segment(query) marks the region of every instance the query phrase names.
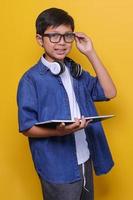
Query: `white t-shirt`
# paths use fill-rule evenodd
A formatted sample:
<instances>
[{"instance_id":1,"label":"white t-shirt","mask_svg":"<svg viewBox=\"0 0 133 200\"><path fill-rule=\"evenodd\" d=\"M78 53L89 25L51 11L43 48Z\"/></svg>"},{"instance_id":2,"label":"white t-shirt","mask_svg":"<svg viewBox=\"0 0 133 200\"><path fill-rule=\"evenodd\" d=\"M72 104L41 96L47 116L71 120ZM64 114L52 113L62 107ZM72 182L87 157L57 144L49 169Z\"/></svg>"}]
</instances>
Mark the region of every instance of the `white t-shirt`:
<instances>
[{"instance_id":1,"label":"white t-shirt","mask_svg":"<svg viewBox=\"0 0 133 200\"><path fill-rule=\"evenodd\" d=\"M75 94L73 88L72 82L72 78L69 71L67 67L66 67L64 72L61 74L60 75L61 79L68 96L70 108L71 113L71 117L72 121L75 117L77 118L81 118L81 116L78 104L76 100ZM76 151L78 164L81 164L85 162L89 159L90 155L90 152L88 148L88 144L86 140L86 135L84 129L80 129L82 130L77 131L74 133L75 137ZM50 69L51 68L55 68L51 62L48 62L43 56L41 59L42 63Z\"/></svg>"}]
</instances>

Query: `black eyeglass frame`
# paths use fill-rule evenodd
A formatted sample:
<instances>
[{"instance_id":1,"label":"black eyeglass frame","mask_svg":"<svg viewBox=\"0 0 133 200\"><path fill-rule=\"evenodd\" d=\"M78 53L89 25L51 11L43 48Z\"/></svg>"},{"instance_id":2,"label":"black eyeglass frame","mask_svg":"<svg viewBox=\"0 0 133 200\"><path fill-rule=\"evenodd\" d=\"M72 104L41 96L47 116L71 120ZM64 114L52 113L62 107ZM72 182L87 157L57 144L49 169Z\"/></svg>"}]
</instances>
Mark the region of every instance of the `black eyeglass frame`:
<instances>
[{"instance_id":1,"label":"black eyeglass frame","mask_svg":"<svg viewBox=\"0 0 133 200\"><path fill-rule=\"evenodd\" d=\"M48 37L51 43L59 43L60 42L62 37L63 37L64 41L67 43L72 43L74 41L75 37L75 33L71 32L69 32L64 34L56 33L45 33L41 36L44 37ZM51 37L55 35L59 35L60 36L58 40L59 41L53 42L51 39ZM67 36L68 35L72 35L73 37L72 41L69 42L67 41L65 36Z\"/></svg>"}]
</instances>

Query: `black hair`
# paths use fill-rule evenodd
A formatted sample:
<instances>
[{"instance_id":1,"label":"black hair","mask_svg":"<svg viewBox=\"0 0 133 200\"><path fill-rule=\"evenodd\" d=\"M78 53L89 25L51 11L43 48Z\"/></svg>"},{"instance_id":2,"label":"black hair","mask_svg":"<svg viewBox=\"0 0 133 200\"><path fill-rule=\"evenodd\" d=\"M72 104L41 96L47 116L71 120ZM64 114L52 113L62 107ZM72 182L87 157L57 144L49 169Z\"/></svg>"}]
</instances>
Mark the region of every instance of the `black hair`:
<instances>
[{"instance_id":1,"label":"black hair","mask_svg":"<svg viewBox=\"0 0 133 200\"><path fill-rule=\"evenodd\" d=\"M61 25L70 25L72 29L73 32L74 30L74 21L72 17L65 11L61 9L57 8L51 8L47 9L40 13L36 20L36 33L41 35L42 37L47 28L51 26L53 27L57 27Z\"/></svg>"}]
</instances>

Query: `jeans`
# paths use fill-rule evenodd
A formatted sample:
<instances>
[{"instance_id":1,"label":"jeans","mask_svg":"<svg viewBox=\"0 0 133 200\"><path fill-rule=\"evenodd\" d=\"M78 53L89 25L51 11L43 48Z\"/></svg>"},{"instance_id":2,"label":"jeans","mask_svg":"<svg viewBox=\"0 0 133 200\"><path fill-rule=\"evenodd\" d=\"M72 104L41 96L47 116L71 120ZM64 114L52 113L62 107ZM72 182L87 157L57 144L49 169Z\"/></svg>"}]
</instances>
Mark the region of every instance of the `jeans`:
<instances>
[{"instance_id":1,"label":"jeans","mask_svg":"<svg viewBox=\"0 0 133 200\"><path fill-rule=\"evenodd\" d=\"M94 200L94 194L93 179L93 175L91 161L90 159L85 163L84 164L84 171L83 169L83 165L79 165L80 174L81 176L81 180L79 181L73 182L75 183L61 184L50 183L46 181L45 181L40 178L42 189L43 196L43 200Z\"/></svg>"}]
</instances>

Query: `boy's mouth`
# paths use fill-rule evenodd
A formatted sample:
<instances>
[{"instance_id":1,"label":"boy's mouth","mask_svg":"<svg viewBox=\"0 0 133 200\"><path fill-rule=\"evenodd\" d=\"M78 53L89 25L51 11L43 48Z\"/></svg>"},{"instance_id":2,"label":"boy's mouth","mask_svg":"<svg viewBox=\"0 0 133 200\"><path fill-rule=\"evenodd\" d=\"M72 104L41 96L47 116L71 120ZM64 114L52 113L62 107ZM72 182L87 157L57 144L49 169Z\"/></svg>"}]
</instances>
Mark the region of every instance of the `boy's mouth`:
<instances>
[{"instance_id":1,"label":"boy's mouth","mask_svg":"<svg viewBox=\"0 0 133 200\"><path fill-rule=\"evenodd\" d=\"M58 54L64 54L66 51L66 49L55 49L55 52Z\"/></svg>"}]
</instances>

